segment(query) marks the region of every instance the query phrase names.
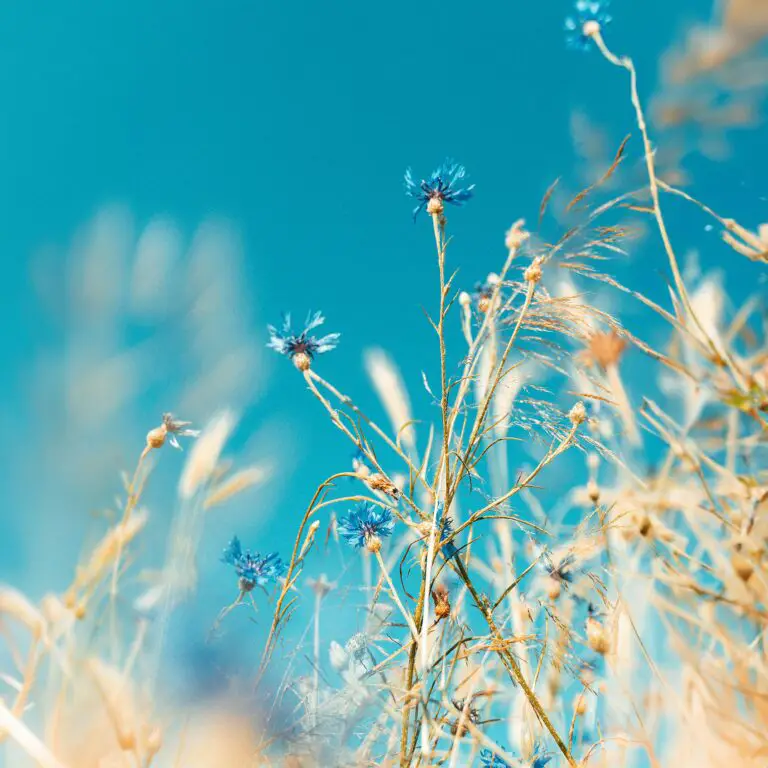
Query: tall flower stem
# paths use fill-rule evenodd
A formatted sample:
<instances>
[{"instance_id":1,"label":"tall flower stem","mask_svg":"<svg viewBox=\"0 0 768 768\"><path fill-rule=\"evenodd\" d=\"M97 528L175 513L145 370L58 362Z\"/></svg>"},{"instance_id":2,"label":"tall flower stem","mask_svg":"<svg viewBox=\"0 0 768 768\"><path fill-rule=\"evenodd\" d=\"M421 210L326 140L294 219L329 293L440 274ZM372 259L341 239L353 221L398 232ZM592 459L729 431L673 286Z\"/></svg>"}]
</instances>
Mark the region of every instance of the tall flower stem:
<instances>
[{"instance_id":1,"label":"tall flower stem","mask_svg":"<svg viewBox=\"0 0 768 768\"><path fill-rule=\"evenodd\" d=\"M414 643L418 642L418 632L414 620L406 610L401 601L398 595L380 551L376 550L374 553L381 570L383 578L386 582L393 600L397 606L405 620L408 627L413 637Z\"/></svg>"},{"instance_id":2,"label":"tall flower stem","mask_svg":"<svg viewBox=\"0 0 768 768\"><path fill-rule=\"evenodd\" d=\"M415 672L415 665L418 646L414 641L410 647L406 677L405 694L402 715L401 742L401 751L400 762L401 768L405 768L410 761L408 743L409 725L412 697L412 691ZM417 627L422 625L424 607L426 591L426 581L422 577L418 602L413 616L414 622Z\"/></svg>"},{"instance_id":3,"label":"tall flower stem","mask_svg":"<svg viewBox=\"0 0 768 768\"><path fill-rule=\"evenodd\" d=\"M645 117L638 93L636 69L632 60L626 56L618 57L609 50L598 29L592 36L597 46L608 62L627 71L630 76L631 101L635 110L637 124L642 136L646 166L654 215L657 225L672 272L676 288L686 312L706 341L713 359L717 361L722 360L727 366L740 388L746 392L747 385L742 374L736 366L727 351L719 350L697 316L692 306L666 226L660 203L659 184L656 174L654 153L649 136Z\"/></svg>"},{"instance_id":4,"label":"tall flower stem","mask_svg":"<svg viewBox=\"0 0 768 768\"><path fill-rule=\"evenodd\" d=\"M542 724L550 734L570 766L576 768L577 765L569 749L553 724L540 701L526 679L515 656L508 650L506 641L493 617L493 610L488 600L483 598L476 590L463 563L460 558L456 557L452 559L456 573L467 588L476 606L481 612L490 630L496 645L495 649L502 663L514 681L520 686L526 698Z\"/></svg>"},{"instance_id":5,"label":"tall flower stem","mask_svg":"<svg viewBox=\"0 0 768 768\"><path fill-rule=\"evenodd\" d=\"M281 622L287 615L291 607L293 599L286 604L286 600L289 592L294 585L299 573L302 557L300 553L306 526L310 519L317 509L318 502L330 488L336 479L343 477L355 477L354 473L338 473L330 477L319 486L305 512L298 529L290 562L285 575L282 589L276 602L272 621L255 680L254 689L258 686L268 666L275 647Z\"/></svg>"}]
</instances>

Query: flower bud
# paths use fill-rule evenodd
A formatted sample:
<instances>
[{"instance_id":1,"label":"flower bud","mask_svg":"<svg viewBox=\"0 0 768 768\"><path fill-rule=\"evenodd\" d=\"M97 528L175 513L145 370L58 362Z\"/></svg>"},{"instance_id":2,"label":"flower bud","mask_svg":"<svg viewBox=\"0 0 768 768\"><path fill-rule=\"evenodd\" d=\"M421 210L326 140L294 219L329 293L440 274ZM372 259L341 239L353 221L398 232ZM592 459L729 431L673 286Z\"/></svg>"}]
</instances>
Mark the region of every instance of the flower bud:
<instances>
[{"instance_id":1,"label":"flower bud","mask_svg":"<svg viewBox=\"0 0 768 768\"><path fill-rule=\"evenodd\" d=\"M529 237L529 233L523 230L524 220L520 219L513 224L511 228L507 231L505 239L505 245L509 251L518 249L522 243L526 241Z\"/></svg>"},{"instance_id":2,"label":"flower bud","mask_svg":"<svg viewBox=\"0 0 768 768\"><path fill-rule=\"evenodd\" d=\"M434 196L429 199L426 209L428 214L432 216L441 216L444 211L444 205L442 199L438 196Z\"/></svg>"},{"instance_id":3,"label":"flower bud","mask_svg":"<svg viewBox=\"0 0 768 768\"><path fill-rule=\"evenodd\" d=\"M579 425L587 421L588 417L586 409L583 403L579 401L573 406L568 415L569 419L574 426Z\"/></svg>"},{"instance_id":4,"label":"flower bud","mask_svg":"<svg viewBox=\"0 0 768 768\"><path fill-rule=\"evenodd\" d=\"M592 650L601 655L605 655L608 651L610 646L608 634L602 623L590 616L586 622L586 632L588 645Z\"/></svg>"},{"instance_id":5,"label":"flower bud","mask_svg":"<svg viewBox=\"0 0 768 768\"><path fill-rule=\"evenodd\" d=\"M292 361L294 365L298 370L302 372L306 372L311 366L311 359L310 355L306 352L298 352L293 356Z\"/></svg>"},{"instance_id":6,"label":"flower bud","mask_svg":"<svg viewBox=\"0 0 768 768\"><path fill-rule=\"evenodd\" d=\"M541 257L536 257L530 265L526 269L524 272L524 278L526 282L533 283L538 283L542 277Z\"/></svg>"},{"instance_id":7,"label":"flower bud","mask_svg":"<svg viewBox=\"0 0 768 768\"><path fill-rule=\"evenodd\" d=\"M146 439L146 443L149 448L154 449L159 449L164 445L167 435L167 429L164 424L148 432Z\"/></svg>"},{"instance_id":8,"label":"flower bud","mask_svg":"<svg viewBox=\"0 0 768 768\"><path fill-rule=\"evenodd\" d=\"M591 38L600 33L601 30L600 23L596 20L593 19L586 22L583 26L582 34L586 37Z\"/></svg>"}]
</instances>

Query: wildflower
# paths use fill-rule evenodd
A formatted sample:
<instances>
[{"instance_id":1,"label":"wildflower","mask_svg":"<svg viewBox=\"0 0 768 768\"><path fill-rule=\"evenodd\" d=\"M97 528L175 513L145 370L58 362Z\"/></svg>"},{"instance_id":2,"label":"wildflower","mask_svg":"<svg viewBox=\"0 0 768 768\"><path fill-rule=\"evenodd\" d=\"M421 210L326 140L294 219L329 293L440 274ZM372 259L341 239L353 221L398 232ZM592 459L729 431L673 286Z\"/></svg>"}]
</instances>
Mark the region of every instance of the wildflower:
<instances>
[{"instance_id":1,"label":"wildflower","mask_svg":"<svg viewBox=\"0 0 768 768\"><path fill-rule=\"evenodd\" d=\"M359 663L365 662L369 653L368 649L369 645L368 640L368 636L363 632L358 632L350 637L345 646L346 653L354 660Z\"/></svg>"},{"instance_id":2,"label":"wildflower","mask_svg":"<svg viewBox=\"0 0 768 768\"><path fill-rule=\"evenodd\" d=\"M329 581L324 573L316 579L308 579L307 584L309 587L315 594L318 599L322 599L331 591L336 587L336 583Z\"/></svg>"},{"instance_id":3,"label":"wildflower","mask_svg":"<svg viewBox=\"0 0 768 768\"><path fill-rule=\"evenodd\" d=\"M566 554L556 565L549 552L536 548L539 552L539 567L543 569L549 577L547 580L547 593L550 599L554 600L558 598L561 592L563 587L573 582L573 574L571 568L575 560L574 554Z\"/></svg>"},{"instance_id":4,"label":"wildflower","mask_svg":"<svg viewBox=\"0 0 768 768\"><path fill-rule=\"evenodd\" d=\"M467 722L477 726L480 721L480 713L475 707L471 706L471 701L468 706L464 699L452 699L452 705L462 714L451 724L450 728L452 735L461 737L465 735L467 731Z\"/></svg>"},{"instance_id":5,"label":"wildflower","mask_svg":"<svg viewBox=\"0 0 768 768\"><path fill-rule=\"evenodd\" d=\"M586 408L582 402L577 402L571 409L568 415L569 419L574 426L577 426L587 421L588 417Z\"/></svg>"},{"instance_id":6,"label":"wildflower","mask_svg":"<svg viewBox=\"0 0 768 768\"><path fill-rule=\"evenodd\" d=\"M487 313L491 308L493 294L500 281L500 277L495 273L490 273L483 283L476 283L473 297L477 305L478 309L481 313Z\"/></svg>"},{"instance_id":7,"label":"wildflower","mask_svg":"<svg viewBox=\"0 0 768 768\"><path fill-rule=\"evenodd\" d=\"M524 271L524 279L526 282L535 284L541 281L543 273L541 265L542 261L541 257L536 257Z\"/></svg>"},{"instance_id":8,"label":"wildflower","mask_svg":"<svg viewBox=\"0 0 768 768\"><path fill-rule=\"evenodd\" d=\"M380 507L369 502L360 502L338 525L338 533L347 540L350 545L356 548L366 547L370 552L378 552L381 547L381 537L390 536L394 527L394 522L390 508Z\"/></svg>"},{"instance_id":9,"label":"wildflower","mask_svg":"<svg viewBox=\"0 0 768 768\"><path fill-rule=\"evenodd\" d=\"M584 51L589 50L592 42L592 37L611 22L612 18L607 12L610 0L578 0L575 4L575 15L567 17L565 21L566 39L568 47Z\"/></svg>"},{"instance_id":10,"label":"wildflower","mask_svg":"<svg viewBox=\"0 0 768 768\"><path fill-rule=\"evenodd\" d=\"M627 345L626 341L617 334L615 330L607 332L596 332L591 335L588 341L586 350L581 353L580 358L588 365L597 365L605 371L611 367L617 365Z\"/></svg>"},{"instance_id":11,"label":"wildflower","mask_svg":"<svg viewBox=\"0 0 768 768\"><path fill-rule=\"evenodd\" d=\"M441 503L438 511L440 515L440 538L439 542L443 549L446 557L450 559L458 554L458 550L451 538L453 531L453 522L451 517L443 514L442 505Z\"/></svg>"},{"instance_id":12,"label":"wildflower","mask_svg":"<svg viewBox=\"0 0 768 768\"><path fill-rule=\"evenodd\" d=\"M321 312L308 313L304 329L297 335L292 332L290 313L284 315L282 327L279 331L273 326L268 326L270 337L267 346L281 354L289 357L296 367L302 372L309 369L315 356L333 350L338 344L340 333L328 334L320 338L310 335L310 331L322 325L326 321Z\"/></svg>"},{"instance_id":13,"label":"wildflower","mask_svg":"<svg viewBox=\"0 0 768 768\"><path fill-rule=\"evenodd\" d=\"M592 650L601 655L605 655L608 651L610 647L609 635L605 627L598 617L598 613L591 603L588 608L588 615L586 621L586 627L587 643Z\"/></svg>"},{"instance_id":14,"label":"wildflower","mask_svg":"<svg viewBox=\"0 0 768 768\"><path fill-rule=\"evenodd\" d=\"M189 429L191 422L177 420L171 413L164 413L162 416L162 422L160 426L152 430L147 434L146 441L149 448L156 449L162 447L167 439L170 445L178 450L182 450L181 446L178 441L177 437L190 437L195 438L200 434L200 430Z\"/></svg>"},{"instance_id":15,"label":"wildflower","mask_svg":"<svg viewBox=\"0 0 768 768\"><path fill-rule=\"evenodd\" d=\"M480 761L483 768L511 768L508 763L495 753L488 749L483 749L480 753Z\"/></svg>"},{"instance_id":16,"label":"wildflower","mask_svg":"<svg viewBox=\"0 0 768 768\"><path fill-rule=\"evenodd\" d=\"M233 566L239 578L240 589L245 592L251 591L255 586L263 586L271 581L276 581L285 571L286 567L277 553L271 553L263 557L257 553L252 553L248 550L243 551L239 539L235 536L226 547L221 558L222 562Z\"/></svg>"},{"instance_id":17,"label":"wildflower","mask_svg":"<svg viewBox=\"0 0 768 768\"><path fill-rule=\"evenodd\" d=\"M741 546L737 545L734 552L731 556L731 564L738 577L745 583L750 580L754 572L754 564L743 552Z\"/></svg>"},{"instance_id":18,"label":"wildflower","mask_svg":"<svg viewBox=\"0 0 768 768\"><path fill-rule=\"evenodd\" d=\"M410 167L405 171L405 183L406 195L419 201L419 205L413 211L414 220L419 212L425 208L430 215L442 215L445 202L458 206L470 199L475 185L473 184L461 189L458 185L467 173L464 167L448 159L432 173L428 180L423 179L418 183L414 180Z\"/></svg>"},{"instance_id":19,"label":"wildflower","mask_svg":"<svg viewBox=\"0 0 768 768\"><path fill-rule=\"evenodd\" d=\"M438 584L432 591L432 597L435 607L435 616L438 621L449 617L451 609L448 590L446 586L442 584ZM456 707L460 709L463 707Z\"/></svg>"},{"instance_id":20,"label":"wildflower","mask_svg":"<svg viewBox=\"0 0 768 768\"><path fill-rule=\"evenodd\" d=\"M515 222L505 234L505 245L509 251L517 251L524 242L529 239L530 233L523 229L525 223L524 219L520 219Z\"/></svg>"}]
</instances>

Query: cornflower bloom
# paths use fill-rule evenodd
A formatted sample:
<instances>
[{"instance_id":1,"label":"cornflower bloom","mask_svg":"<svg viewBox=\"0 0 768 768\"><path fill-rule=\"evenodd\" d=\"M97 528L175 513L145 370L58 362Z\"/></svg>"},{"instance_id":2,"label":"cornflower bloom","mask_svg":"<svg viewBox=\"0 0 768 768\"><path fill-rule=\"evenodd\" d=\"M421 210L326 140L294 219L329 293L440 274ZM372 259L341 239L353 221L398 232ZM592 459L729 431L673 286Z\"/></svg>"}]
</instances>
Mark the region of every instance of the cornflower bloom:
<instances>
[{"instance_id":1,"label":"cornflower bloom","mask_svg":"<svg viewBox=\"0 0 768 768\"><path fill-rule=\"evenodd\" d=\"M309 313L306 320L304 329L298 334L294 334L292 330L290 313L284 314L282 326L280 330L269 324L268 329L270 339L267 346L281 354L289 357L298 370L305 371L309 369L315 356L332 350L337 346L340 337L339 333L328 334L320 338L310 335L310 331L322 325L326 320L320 311L313 313Z\"/></svg>"},{"instance_id":2,"label":"cornflower bloom","mask_svg":"<svg viewBox=\"0 0 768 768\"><path fill-rule=\"evenodd\" d=\"M178 450L182 449L177 437L188 437L195 438L200 435L200 430L190 429L191 422L178 420L170 413L164 413L162 416L162 422L160 426L154 429L149 432L146 439L148 448L156 449L162 447L167 440L170 445Z\"/></svg>"},{"instance_id":3,"label":"cornflower bloom","mask_svg":"<svg viewBox=\"0 0 768 768\"><path fill-rule=\"evenodd\" d=\"M244 592L249 592L256 586L263 586L270 582L275 581L285 572L286 567L277 553L272 553L262 556L249 550L243 550L239 540L236 535L225 548L221 559L224 563L233 566L239 578L240 589Z\"/></svg>"},{"instance_id":4,"label":"cornflower bloom","mask_svg":"<svg viewBox=\"0 0 768 768\"><path fill-rule=\"evenodd\" d=\"M568 47L579 50L588 51L592 44L594 35L611 22L612 18L608 13L609 0L578 0L575 4L575 15L567 17L565 21L566 40Z\"/></svg>"},{"instance_id":5,"label":"cornflower bloom","mask_svg":"<svg viewBox=\"0 0 768 768\"><path fill-rule=\"evenodd\" d=\"M338 532L350 545L357 549L365 547L372 552L378 552L381 547L381 537L390 536L394 527L394 521L390 508L381 507L365 501L359 503L347 516L339 521Z\"/></svg>"},{"instance_id":6,"label":"cornflower bloom","mask_svg":"<svg viewBox=\"0 0 768 768\"><path fill-rule=\"evenodd\" d=\"M427 214L441 216L446 202L459 206L471 198L475 184L460 189L459 184L466 175L466 168L448 159L430 175L428 180L415 181L410 168L405 171L405 187L406 195L419 201L418 205L413 211L414 220L420 211L426 207Z\"/></svg>"},{"instance_id":7,"label":"cornflower bloom","mask_svg":"<svg viewBox=\"0 0 768 768\"><path fill-rule=\"evenodd\" d=\"M450 516L444 515L442 502L438 511L440 515L440 538L439 542L445 552L445 556L449 559L458 554L458 549L450 538L453 533L453 522Z\"/></svg>"}]
</instances>

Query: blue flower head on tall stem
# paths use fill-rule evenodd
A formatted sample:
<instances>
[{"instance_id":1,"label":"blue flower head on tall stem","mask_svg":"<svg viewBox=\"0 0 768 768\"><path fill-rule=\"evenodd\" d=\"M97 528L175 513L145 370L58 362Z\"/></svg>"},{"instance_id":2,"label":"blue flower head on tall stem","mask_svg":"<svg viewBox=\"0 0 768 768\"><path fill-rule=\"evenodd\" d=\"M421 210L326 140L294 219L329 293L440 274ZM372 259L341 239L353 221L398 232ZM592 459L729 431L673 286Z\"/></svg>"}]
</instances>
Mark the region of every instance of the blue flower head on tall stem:
<instances>
[{"instance_id":1,"label":"blue flower head on tall stem","mask_svg":"<svg viewBox=\"0 0 768 768\"><path fill-rule=\"evenodd\" d=\"M578 50L587 51L592 47L594 35L611 22L612 18L608 12L609 0L578 0L575 4L575 14L566 18L565 22L566 40L568 47Z\"/></svg>"},{"instance_id":2,"label":"blue flower head on tall stem","mask_svg":"<svg viewBox=\"0 0 768 768\"><path fill-rule=\"evenodd\" d=\"M372 552L378 552L381 547L381 538L390 536L394 527L394 521L391 510L386 507L380 507L370 502L362 501L338 522L338 533L352 546L357 549L365 547Z\"/></svg>"},{"instance_id":3,"label":"blue flower head on tall stem","mask_svg":"<svg viewBox=\"0 0 768 768\"><path fill-rule=\"evenodd\" d=\"M425 208L430 215L441 216L444 210L444 202L459 206L471 198L473 194L474 184L464 187L459 187L466 175L466 168L450 160L445 160L430 176L427 180L416 182L409 167L405 173L405 187L406 195L416 199L419 203L413 211L414 220L419 212Z\"/></svg>"},{"instance_id":4,"label":"blue flower head on tall stem","mask_svg":"<svg viewBox=\"0 0 768 768\"><path fill-rule=\"evenodd\" d=\"M237 535L232 539L224 550L221 561L234 567L235 571L239 578L240 589L244 592L249 592L257 586L262 586L275 581L284 574L286 567L277 553L271 553L265 556L243 549Z\"/></svg>"},{"instance_id":5,"label":"blue flower head on tall stem","mask_svg":"<svg viewBox=\"0 0 768 768\"><path fill-rule=\"evenodd\" d=\"M283 315L283 322L280 330L271 325L267 326L270 337L267 346L281 354L289 357L296 367L303 372L309 369L315 356L332 350L337 346L340 337L340 333L333 333L317 338L309 333L324 323L325 319L321 312L308 313L303 330L296 335L292 330L290 313Z\"/></svg>"}]
</instances>

